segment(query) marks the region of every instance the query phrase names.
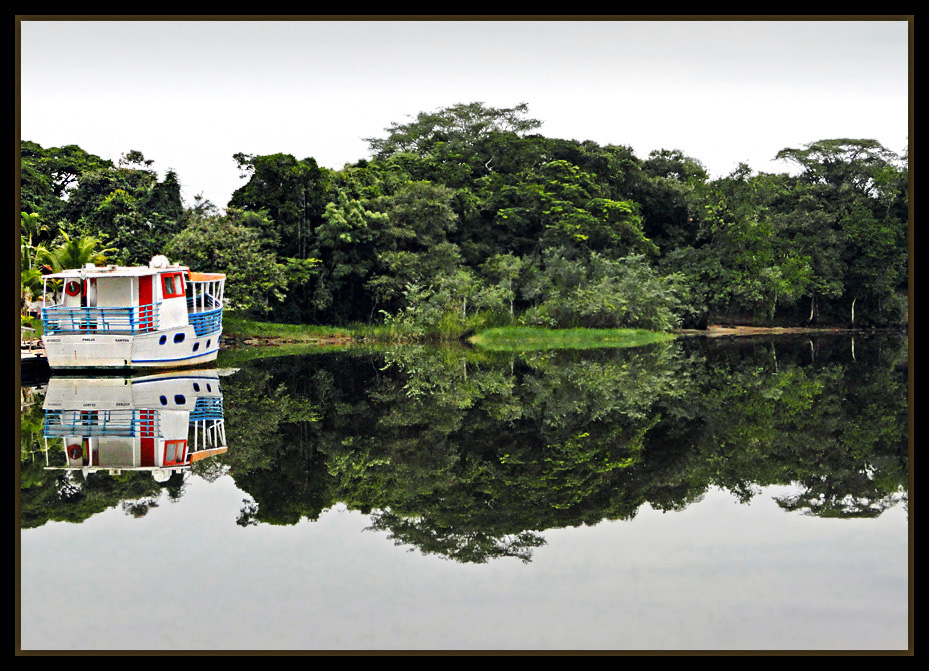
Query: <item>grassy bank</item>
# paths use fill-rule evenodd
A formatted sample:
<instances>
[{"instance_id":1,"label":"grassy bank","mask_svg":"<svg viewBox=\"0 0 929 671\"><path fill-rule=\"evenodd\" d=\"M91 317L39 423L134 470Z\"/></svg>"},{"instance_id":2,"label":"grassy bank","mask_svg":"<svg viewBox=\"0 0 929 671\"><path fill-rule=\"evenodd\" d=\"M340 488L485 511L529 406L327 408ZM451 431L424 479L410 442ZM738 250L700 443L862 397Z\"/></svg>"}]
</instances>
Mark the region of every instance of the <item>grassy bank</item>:
<instances>
[{"instance_id":1,"label":"grassy bank","mask_svg":"<svg viewBox=\"0 0 929 671\"><path fill-rule=\"evenodd\" d=\"M488 329L474 335L468 340L475 345L483 348L501 351L522 351L542 349L588 349L608 347L634 347L674 339L675 335L636 329L585 329L581 328L558 330L518 327Z\"/></svg>"},{"instance_id":2,"label":"grassy bank","mask_svg":"<svg viewBox=\"0 0 929 671\"><path fill-rule=\"evenodd\" d=\"M223 318L223 336L227 345L234 346L241 344L263 344L304 343L309 344L392 343L415 342L433 340L457 341L459 333L438 335L433 337L424 336L412 328L398 324L375 325L371 324L354 324L346 326L299 325L265 322L247 319L234 315L225 314Z\"/></svg>"},{"instance_id":3,"label":"grassy bank","mask_svg":"<svg viewBox=\"0 0 929 671\"><path fill-rule=\"evenodd\" d=\"M349 341L355 338L355 333L353 329L318 325L299 325L265 322L247 319L226 313L223 317L223 337L232 342L242 342L259 340L293 343L306 343L329 342L339 340Z\"/></svg>"}]
</instances>

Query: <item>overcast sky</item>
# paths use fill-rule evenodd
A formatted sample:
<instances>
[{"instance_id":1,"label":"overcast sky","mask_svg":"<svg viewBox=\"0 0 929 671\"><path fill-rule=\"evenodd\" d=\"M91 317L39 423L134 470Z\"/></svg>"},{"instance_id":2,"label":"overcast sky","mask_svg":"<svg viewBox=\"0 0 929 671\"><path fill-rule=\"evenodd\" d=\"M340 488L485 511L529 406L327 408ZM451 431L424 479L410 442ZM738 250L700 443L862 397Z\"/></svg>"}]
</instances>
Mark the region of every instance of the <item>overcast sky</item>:
<instances>
[{"instance_id":1,"label":"overcast sky","mask_svg":"<svg viewBox=\"0 0 929 671\"><path fill-rule=\"evenodd\" d=\"M21 137L46 147L76 144L86 151L115 161L129 149L139 149L160 173L172 168L178 175L188 204L199 193L222 208L242 181L232 155L286 153L335 169L369 156L365 137L383 136L385 127L423 112L477 100L498 108L525 102L546 136L631 146L642 159L655 149L676 148L701 161L714 177L725 175L743 161L757 171L786 171L789 166L771 161L779 149L833 137L872 138L902 154L908 134L908 23L903 19L892 21L156 21L21 21Z\"/></svg>"}]
</instances>

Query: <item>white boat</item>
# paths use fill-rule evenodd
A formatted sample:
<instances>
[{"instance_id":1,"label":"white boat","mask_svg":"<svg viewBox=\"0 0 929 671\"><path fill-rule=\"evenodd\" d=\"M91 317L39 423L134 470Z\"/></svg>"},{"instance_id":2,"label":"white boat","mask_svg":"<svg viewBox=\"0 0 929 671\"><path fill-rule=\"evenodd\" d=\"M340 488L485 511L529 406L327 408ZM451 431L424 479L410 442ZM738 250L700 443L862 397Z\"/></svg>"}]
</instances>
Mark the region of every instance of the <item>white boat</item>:
<instances>
[{"instance_id":1,"label":"white boat","mask_svg":"<svg viewBox=\"0 0 929 671\"><path fill-rule=\"evenodd\" d=\"M185 266L170 264L165 256L155 256L147 267L96 266L89 264L83 268L58 272L44 276L42 317L44 332L42 339L50 369L142 369L193 366L216 361L221 333L225 275L192 272Z\"/></svg>"},{"instance_id":2,"label":"white boat","mask_svg":"<svg viewBox=\"0 0 929 671\"><path fill-rule=\"evenodd\" d=\"M99 471L116 474L126 471L149 471L158 482L166 481L171 474L186 471L197 461L224 453L227 449L219 374L215 369L158 373L138 378L114 376L100 378L52 377L47 386L43 408L45 416L43 434L48 456L51 441L61 440L65 455L64 466L46 466L51 470L81 471L84 476Z\"/></svg>"}]
</instances>

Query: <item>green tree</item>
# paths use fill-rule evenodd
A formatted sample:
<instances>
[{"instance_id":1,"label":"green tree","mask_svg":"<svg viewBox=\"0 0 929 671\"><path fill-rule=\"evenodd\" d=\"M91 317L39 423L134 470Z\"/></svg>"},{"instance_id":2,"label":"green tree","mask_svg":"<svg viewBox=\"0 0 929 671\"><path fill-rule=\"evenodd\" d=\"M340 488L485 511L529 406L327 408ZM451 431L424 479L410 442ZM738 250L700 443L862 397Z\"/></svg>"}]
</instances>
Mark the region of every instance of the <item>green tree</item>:
<instances>
[{"instance_id":1,"label":"green tree","mask_svg":"<svg viewBox=\"0 0 929 671\"><path fill-rule=\"evenodd\" d=\"M280 256L305 259L312 257L311 250L314 244L314 230L320 223L329 196L330 172L319 167L313 158L298 160L289 154L253 155L238 153L232 156L248 182L233 193L229 204L231 208L265 213L278 233L276 250Z\"/></svg>"},{"instance_id":2,"label":"green tree","mask_svg":"<svg viewBox=\"0 0 929 671\"><path fill-rule=\"evenodd\" d=\"M882 177L888 167L900 161L898 156L873 139L858 139L841 138L815 141L807 144L802 148L786 148L777 152L776 159L794 163L802 169L801 177L808 183L828 185L838 190L851 190L863 195L870 195L885 181Z\"/></svg>"},{"instance_id":3,"label":"green tree","mask_svg":"<svg viewBox=\"0 0 929 671\"><path fill-rule=\"evenodd\" d=\"M284 300L290 283L305 282L316 264L316 259L279 259L269 239L270 222L263 214L229 209L225 215L210 214L194 217L181 232L172 238L166 249L167 254L193 268L227 274L226 295L232 309L248 314L265 314L277 303Z\"/></svg>"},{"instance_id":4,"label":"green tree","mask_svg":"<svg viewBox=\"0 0 929 671\"><path fill-rule=\"evenodd\" d=\"M46 148L36 143L23 140L20 146L20 171L21 207L24 212L40 214L43 221L55 224L62 218L66 203L83 174L99 170L110 170L114 168L112 162L87 152L76 145ZM49 228L47 237L35 242L51 242L51 238L57 232L57 228Z\"/></svg>"},{"instance_id":5,"label":"green tree","mask_svg":"<svg viewBox=\"0 0 929 671\"><path fill-rule=\"evenodd\" d=\"M41 292L42 284L42 274L37 259L37 249L33 242L43 230L47 229L41 222L41 216L37 213L28 214L22 211L21 215L20 236L21 245L20 249L19 262L21 277L21 314L26 314L28 304Z\"/></svg>"},{"instance_id":6,"label":"green tree","mask_svg":"<svg viewBox=\"0 0 929 671\"><path fill-rule=\"evenodd\" d=\"M907 266L907 172L904 160L875 140L839 138L810 143L801 148L788 148L780 151L776 156L801 168L797 205L810 213L809 218L820 225L812 244L818 244L829 253L826 262L819 264L824 272L818 275L814 284L826 297L841 300L827 311L830 320L851 323L857 305L857 323L862 323L862 307L866 307L864 323L895 323L901 321L904 309L897 293L906 291Z\"/></svg>"},{"instance_id":7,"label":"green tree","mask_svg":"<svg viewBox=\"0 0 929 671\"><path fill-rule=\"evenodd\" d=\"M651 152L646 160L641 163L640 169L634 172L629 187L632 199L639 204L644 234L658 245L664 253L694 244L698 227L694 224L696 205L702 189L708 178L706 170L698 160L687 156L682 151L661 149Z\"/></svg>"},{"instance_id":8,"label":"green tree","mask_svg":"<svg viewBox=\"0 0 929 671\"><path fill-rule=\"evenodd\" d=\"M683 305L687 298L682 276L676 274L663 276L652 267L642 255L635 255L614 259L593 252L587 257L571 258L560 250L551 249L546 252L542 266L526 284L524 292L535 304L521 316L521 321L529 325L548 326L562 328L584 327L591 328L639 328L653 330L666 330L679 326L682 318Z\"/></svg>"},{"instance_id":9,"label":"green tree","mask_svg":"<svg viewBox=\"0 0 929 671\"><path fill-rule=\"evenodd\" d=\"M588 250L594 249L617 256L633 253L653 253L658 250L644 235L635 205L629 201L618 201L607 198L592 176L566 160L546 162L533 172L523 173L517 183L500 188L488 205L494 210L494 224L489 245L492 250L503 250L521 256L538 255L544 247L571 247Z\"/></svg>"},{"instance_id":10,"label":"green tree","mask_svg":"<svg viewBox=\"0 0 929 671\"><path fill-rule=\"evenodd\" d=\"M392 196L384 196L371 203L372 208L384 215L382 227L377 231L376 246L376 263L366 284L379 306L389 312L400 307L398 301L404 287L411 283L432 283L436 278L452 276L461 260L458 248L448 240L449 234L456 226L457 219L451 207L452 191L446 187L425 182L410 182Z\"/></svg>"},{"instance_id":11,"label":"green tree","mask_svg":"<svg viewBox=\"0 0 929 671\"><path fill-rule=\"evenodd\" d=\"M753 176L747 165L742 164L727 177L708 183L703 190L703 207L699 219L702 235L701 244L689 253L674 255L679 259L687 258L697 283L709 287L705 293L710 309L716 313L742 319L772 320L779 305L793 305L808 291L813 281L812 259L786 237L778 219L770 214L771 200L776 197L770 182L765 175Z\"/></svg>"},{"instance_id":12,"label":"green tree","mask_svg":"<svg viewBox=\"0 0 929 671\"><path fill-rule=\"evenodd\" d=\"M92 236L84 236L72 238L65 232L61 232L61 243L50 249L43 246L38 248L35 262L53 272L59 272L65 270L83 268L86 264L105 265L109 255L116 250L110 247L104 248L102 239Z\"/></svg>"},{"instance_id":13,"label":"green tree","mask_svg":"<svg viewBox=\"0 0 929 671\"><path fill-rule=\"evenodd\" d=\"M526 117L529 105L522 103L510 108L499 108L489 107L480 102L458 104L431 112L420 112L414 121L403 124L395 122L385 129L387 138L365 138L373 155L380 159L402 152L410 152L422 156L433 154L439 148L452 152L473 149L480 141L494 131L523 134L540 126L542 122Z\"/></svg>"},{"instance_id":14,"label":"green tree","mask_svg":"<svg viewBox=\"0 0 929 671\"><path fill-rule=\"evenodd\" d=\"M182 228L183 207L177 175L172 171L168 171L164 180L160 182L155 171L150 168L152 161L145 159L140 151L132 150L123 155L119 166L103 165L81 172L61 209L62 227L71 234L103 235L116 250L120 261L127 264L146 264L154 255L161 254L168 239Z\"/></svg>"},{"instance_id":15,"label":"green tree","mask_svg":"<svg viewBox=\"0 0 929 671\"><path fill-rule=\"evenodd\" d=\"M481 267L482 273L490 285L485 290L482 299L483 306L492 309L502 307L507 311L511 324L515 319L515 305L525 279L525 275L530 265L530 261L511 254L496 254L485 262Z\"/></svg>"},{"instance_id":16,"label":"green tree","mask_svg":"<svg viewBox=\"0 0 929 671\"><path fill-rule=\"evenodd\" d=\"M850 212L838 222L845 243L844 256L846 270L845 298L849 302L849 323L853 326L857 324L892 323L900 321L903 307L896 297L897 288L905 281L907 258L905 228L900 220L892 218L879 218L866 208L860 205L852 207Z\"/></svg>"}]
</instances>

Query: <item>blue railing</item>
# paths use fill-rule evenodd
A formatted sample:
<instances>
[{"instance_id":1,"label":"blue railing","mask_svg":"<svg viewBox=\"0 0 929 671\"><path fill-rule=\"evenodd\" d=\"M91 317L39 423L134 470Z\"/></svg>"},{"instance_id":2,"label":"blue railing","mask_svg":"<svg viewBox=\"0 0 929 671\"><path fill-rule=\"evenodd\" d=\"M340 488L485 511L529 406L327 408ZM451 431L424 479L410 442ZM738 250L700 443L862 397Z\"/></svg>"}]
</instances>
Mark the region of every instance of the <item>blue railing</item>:
<instances>
[{"instance_id":1,"label":"blue railing","mask_svg":"<svg viewBox=\"0 0 929 671\"><path fill-rule=\"evenodd\" d=\"M55 306L41 309L44 333L50 335L60 333L85 333L89 332L106 333L140 333L156 330L159 326L159 304L128 307L71 307Z\"/></svg>"},{"instance_id":2,"label":"blue railing","mask_svg":"<svg viewBox=\"0 0 929 671\"><path fill-rule=\"evenodd\" d=\"M223 400L219 397L200 397L196 399L194 410L190 414L189 418L191 422L196 421L213 419L216 420L222 420L224 416L223 411Z\"/></svg>"},{"instance_id":3,"label":"blue railing","mask_svg":"<svg viewBox=\"0 0 929 671\"><path fill-rule=\"evenodd\" d=\"M56 410L46 410L43 428L43 437L59 437L75 435L89 437L113 436L118 437L154 437L159 435L159 423L156 415L148 411L129 410L85 411L80 412ZM65 411L69 416L62 416Z\"/></svg>"},{"instance_id":4,"label":"blue railing","mask_svg":"<svg viewBox=\"0 0 929 671\"><path fill-rule=\"evenodd\" d=\"M189 314L189 322L193 327L197 336L204 336L219 331L222 327L222 307L208 311Z\"/></svg>"}]
</instances>

